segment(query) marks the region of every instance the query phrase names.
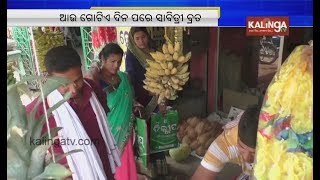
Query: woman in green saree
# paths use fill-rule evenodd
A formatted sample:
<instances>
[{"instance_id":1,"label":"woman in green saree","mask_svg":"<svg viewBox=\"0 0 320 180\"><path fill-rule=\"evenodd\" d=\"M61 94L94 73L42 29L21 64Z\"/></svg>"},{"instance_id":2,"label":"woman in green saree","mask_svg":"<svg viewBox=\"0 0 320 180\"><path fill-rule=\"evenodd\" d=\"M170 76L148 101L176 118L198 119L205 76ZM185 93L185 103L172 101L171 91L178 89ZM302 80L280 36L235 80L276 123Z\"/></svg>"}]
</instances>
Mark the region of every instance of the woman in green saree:
<instances>
[{"instance_id":1,"label":"woman in green saree","mask_svg":"<svg viewBox=\"0 0 320 180\"><path fill-rule=\"evenodd\" d=\"M137 180L137 173L133 150L133 123L134 117L133 113L134 101L134 92L126 73L119 71L123 55L123 51L119 45L113 43L109 43L103 48L99 54L100 62L98 66L92 66L91 75L90 73L91 78L100 84L107 96L107 104L110 110L111 111L107 114L112 133L117 143L117 145L121 153L121 166L117 168L115 175L115 179L122 180Z\"/></svg>"},{"instance_id":2,"label":"woman in green saree","mask_svg":"<svg viewBox=\"0 0 320 180\"><path fill-rule=\"evenodd\" d=\"M126 54L126 71L128 74L134 89L136 101L145 107L145 111L148 118L152 112L157 108L157 96L151 95L148 91L143 88L145 77L146 69L148 66L146 59L153 59L149 53L155 51L155 47L153 45L152 40L146 27L131 27L129 34L128 43L128 50ZM164 113L165 105L159 107L160 111Z\"/></svg>"}]
</instances>

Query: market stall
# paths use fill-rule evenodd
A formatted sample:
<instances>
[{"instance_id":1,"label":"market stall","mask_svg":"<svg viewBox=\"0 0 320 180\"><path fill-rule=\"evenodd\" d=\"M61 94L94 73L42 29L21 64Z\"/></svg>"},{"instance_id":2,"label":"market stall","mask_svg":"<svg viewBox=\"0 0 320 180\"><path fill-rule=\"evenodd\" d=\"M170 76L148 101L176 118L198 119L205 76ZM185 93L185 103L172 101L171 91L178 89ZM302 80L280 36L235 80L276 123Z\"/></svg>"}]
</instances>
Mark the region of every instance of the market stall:
<instances>
[{"instance_id":1,"label":"market stall","mask_svg":"<svg viewBox=\"0 0 320 180\"><path fill-rule=\"evenodd\" d=\"M174 143L170 143L170 148L164 148L160 150L166 152L169 166L165 165L158 169L153 169L165 177L176 170L190 177L198 165L209 146L222 131L222 126L230 121L250 104L258 104L264 95L257 85L258 62L257 60L258 38L248 38L240 33L233 36L229 35L241 31L238 29L223 30L218 28L172 28L169 33L166 28L149 28L151 38L157 42L157 51L151 54L152 58L147 60L148 64L144 88L151 93L159 96L157 104L167 103L177 112L178 118L171 122L160 118L160 126L174 127L170 133L176 135ZM43 64L44 56L50 48L66 44L66 35L60 28L19 28L15 27L12 32L13 38L17 43L17 49L21 50L7 52L8 59L14 56L16 69L11 68L12 64L8 64L7 70L8 74L8 83L14 83L12 72L19 70L21 77L38 74L35 67L39 67L41 75L46 73ZM88 70L92 62L97 59L97 54L106 43L117 42L126 53L128 42L128 33L131 27L99 27L95 28L87 27L80 27L84 67L84 71ZM261 136L270 137L270 124L265 124L268 120L263 119L261 123L258 147L258 158L273 145L285 146L284 142L279 143L274 135L271 145ZM290 135L291 139L298 138L288 144L295 146L299 144L304 148L310 148L310 131L310 122L307 127L301 131L293 124L295 133ZM255 172L258 177L269 176L265 170L271 168L270 163L276 161L270 158L261 160L262 163L258 163ZM265 101L272 101L277 105L275 97L277 88L287 89L285 83L281 85L275 83L270 85ZM289 156L282 148L283 154L282 158L287 156L305 164L305 168L309 171L310 157L302 154ZM278 175L283 178L283 166L273 167L271 175ZM263 108L262 114L271 113L263 117L272 117L279 108L277 109ZM281 130L287 127L286 120L281 125ZM310 88L310 84L303 87L306 93ZM289 96L281 103L289 103ZM125 60L120 69L125 71ZM307 116L305 112L295 116ZM304 81L311 80L306 74ZM286 81L294 82L294 79L286 79ZM301 104L305 108L311 104ZM283 136L286 132L281 132L279 136ZM234 40L238 43L229 43ZM284 64L282 69L288 66ZM305 68L303 63L300 67ZM297 99L301 98L298 93ZM292 91L290 95L295 96ZM297 54L296 50L293 55Z\"/></svg>"}]
</instances>

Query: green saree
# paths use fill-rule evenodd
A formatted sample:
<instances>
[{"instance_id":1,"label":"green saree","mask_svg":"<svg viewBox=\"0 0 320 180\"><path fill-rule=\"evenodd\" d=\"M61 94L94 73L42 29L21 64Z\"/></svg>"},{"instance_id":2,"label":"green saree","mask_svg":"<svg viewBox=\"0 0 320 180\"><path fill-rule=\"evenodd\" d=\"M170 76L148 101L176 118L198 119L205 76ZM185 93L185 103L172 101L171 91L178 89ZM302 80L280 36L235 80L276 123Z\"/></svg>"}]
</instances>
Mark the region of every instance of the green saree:
<instances>
[{"instance_id":1,"label":"green saree","mask_svg":"<svg viewBox=\"0 0 320 180\"><path fill-rule=\"evenodd\" d=\"M132 132L134 115L133 114L133 102L134 104L133 89L129 81L126 73L119 71L118 74L121 80L121 82L115 90L112 86L104 86L104 90L107 94L107 103L110 110L107 116L111 127L111 130L120 151L122 153L125 146Z\"/></svg>"}]
</instances>

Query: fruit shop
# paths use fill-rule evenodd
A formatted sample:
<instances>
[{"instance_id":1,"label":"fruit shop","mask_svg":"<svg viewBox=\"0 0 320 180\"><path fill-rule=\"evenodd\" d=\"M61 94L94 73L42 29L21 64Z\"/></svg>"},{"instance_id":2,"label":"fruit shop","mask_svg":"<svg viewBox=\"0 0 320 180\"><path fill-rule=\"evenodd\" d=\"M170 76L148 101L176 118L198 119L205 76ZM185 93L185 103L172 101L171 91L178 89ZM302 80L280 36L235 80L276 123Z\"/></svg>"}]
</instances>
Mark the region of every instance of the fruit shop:
<instances>
[{"instance_id":1,"label":"fruit shop","mask_svg":"<svg viewBox=\"0 0 320 180\"><path fill-rule=\"evenodd\" d=\"M158 104L168 100L170 106L178 112L178 125L176 135L178 147L167 151L167 161L160 171L152 174L168 175L166 168L170 167L170 171L181 175L182 179L188 178L192 175L211 143L223 130L223 125L231 121L249 105L263 103L263 107L259 118L258 143L254 176L258 179L283 179L291 177L310 179L310 171L312 171L313 128L312 119L312 77L312 46L308 45L308 41L312 39L312 28L290 28L290 36L281 38L280 42L277 46L277 60L269 65L259 62L261 46L261 37L246 37L244 28L148 28L151 37L155 42L157 49L156 53L151 53L152 60L147 60L148 66L144 83L145 89L159 96ZM62 28L51 27L23 28L14 27L9 29L7 38L15 40L8 46L7 59L14 59L16 63L7 63L7 84L13 84L17 80L32 75L45 74L45 69L43 64L44 56L50 48L65 44L75 47L82 55L84 72L89 68L92 62L96 60L97 54L104 44L111 42L117 42L126 52L130 27L96 27ZM34 81L28 81L29 88L37 90L40 86ZM125 68L124 60L120 70ZM230 178L227 173L222 178Z\"/></svg>"}]
</instances>

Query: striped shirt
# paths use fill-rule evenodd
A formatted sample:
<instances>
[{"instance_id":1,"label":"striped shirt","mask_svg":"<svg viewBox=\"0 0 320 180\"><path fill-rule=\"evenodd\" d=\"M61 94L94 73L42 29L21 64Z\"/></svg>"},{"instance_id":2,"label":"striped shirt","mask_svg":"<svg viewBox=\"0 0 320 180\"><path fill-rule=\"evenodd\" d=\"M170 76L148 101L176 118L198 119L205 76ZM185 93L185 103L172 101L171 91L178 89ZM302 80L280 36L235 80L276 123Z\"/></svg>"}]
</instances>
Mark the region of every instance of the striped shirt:
<instances>
[{"instance_id":1,"label":"striped shirt","mask_svg":"<svg viewBox=\"0 0 320 180\"><path fill-rule=\"evenodd\" d=\"M230 122L223 127L224 129L223 133L216 138L210 146L203 159L200 164L205 168L211 171L216 172L220 172L224 166L225 163L229 162L237 164L243 167L247 166L242 163L240 153L237 147L238 135L238 126L240 118L242 115L242 113L238 115L236 119ZM245 174L250 174L251 172L246 168L245 167L246 171Z\"/></svg>"}]
</instances>

